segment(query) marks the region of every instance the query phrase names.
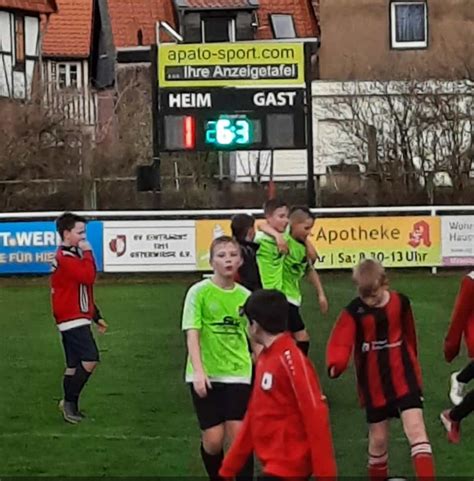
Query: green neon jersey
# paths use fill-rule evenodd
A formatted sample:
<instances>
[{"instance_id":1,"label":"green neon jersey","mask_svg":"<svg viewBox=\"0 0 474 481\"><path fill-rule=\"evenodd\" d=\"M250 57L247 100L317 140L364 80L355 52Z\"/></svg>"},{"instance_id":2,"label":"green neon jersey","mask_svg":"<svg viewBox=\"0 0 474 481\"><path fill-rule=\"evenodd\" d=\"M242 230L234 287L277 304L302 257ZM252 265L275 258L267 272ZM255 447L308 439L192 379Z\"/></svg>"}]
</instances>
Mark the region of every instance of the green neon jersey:
<instances>
[{"instance_id":1,"label":"green neon jersey","mask_svg":"<svg viewBox=\"0 0 474 481\"><path fill-rule=\"evenodd\" d=\"M247 336L248 320L240 314L240 309L244 304L250 294L249 290L238 284L228 290L220 288L210 279L206 279L191 286L187 293L184 304L182 323L182 327L184 331L191 329L199 330L201 357L204 370L211 382L236 383L243 383L250 384L252 365ZM186 370L186 382L193 382L193 367L188 355Z\"/></svg>"},{"instance_id":2,"label":"green neon jersey","mask_svg":"<svg viewBox=\"0 0 474 481\"><path fill-rule=\"evenodd\" d=\"M288 302L297 306L301 305L302 295L301 293L300 282L308 271L309 265L306 248L304 244L287 234L286 233L285 237L289 250L288 254L284 257L283 263L282 292L286 295Z\"/></svg>"},{"instance_id":3,"label":"green neon jersey","mask_svg":"<svg viewBox=\"0 0 474 481\"><path fill-rule=\"evenodd\" d=\"M262 232L258 232L255 238L255 242L260 245L257 254L257 262L261 279L263 289L273 289L282 290L283 262L284 256L279 251L276 242L274 238Z\"/></svg>"}]
</instances>

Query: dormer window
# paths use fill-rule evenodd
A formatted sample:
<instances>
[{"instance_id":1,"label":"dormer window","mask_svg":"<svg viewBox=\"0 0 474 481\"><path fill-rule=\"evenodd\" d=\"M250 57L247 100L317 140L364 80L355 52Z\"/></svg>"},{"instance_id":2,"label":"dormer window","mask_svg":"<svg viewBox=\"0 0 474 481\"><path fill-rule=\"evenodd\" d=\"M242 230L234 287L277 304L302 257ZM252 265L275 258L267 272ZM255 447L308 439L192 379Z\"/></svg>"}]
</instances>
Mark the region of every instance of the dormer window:
<instances>
[{"instance_id":1,"label":"dormer window","mask_svg":"<svg viewBox=\"0 0 474 481\"><path fill-rule=\"evenodd\" d=\"M221 42L235 42L236 38L235 31L235 19L230 17L220 16L214 16L204 17L201 17L201 24L202 40L204 43Z\"/></svg>"},{"instance_id":2,"label":"dormer window","mask_svg":"<svg viewBox=\"0 0 474 481\"><path fill-rule=\"evenodd\" d=\"M271 22L274 38L279 39L285 39L296 38L296 33L293 16L290 14L270 14Z\"/></svg>"}]
</instances>

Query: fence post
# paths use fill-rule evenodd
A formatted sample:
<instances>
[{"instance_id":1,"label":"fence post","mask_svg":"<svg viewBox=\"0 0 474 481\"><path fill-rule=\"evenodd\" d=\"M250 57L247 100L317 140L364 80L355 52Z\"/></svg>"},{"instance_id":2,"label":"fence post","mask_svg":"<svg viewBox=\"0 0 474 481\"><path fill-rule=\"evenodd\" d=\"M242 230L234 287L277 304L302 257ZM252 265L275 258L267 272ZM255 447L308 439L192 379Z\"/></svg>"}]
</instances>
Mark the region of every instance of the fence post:
<instances>
[{"instance_id":1,"label":"fence post","mask_svg":"<svg viewBox=\"0 0 474 481\"><path fill-rule=\"evenodd\" d=\"M83 210L96 210L97 207L94 192L93 160L92 140L90 134L87 133L82 136L82 184Z\"/></svg>"},{"instance_id":2,"label":"fence post","mask_svg":"<svg viewBox=\"0 0 474 481\"><path fill-rule=\"evenodd\" d=\"M433 266L431 271L433 276L437 274L437 267L435 266ZM436 213L436 209L431 209L431 217L436 216L437 212ZM440 243L442 247L442 239L440 239ZM441 232L442 234L442 231Z\"/></svg>"}]
</instances>

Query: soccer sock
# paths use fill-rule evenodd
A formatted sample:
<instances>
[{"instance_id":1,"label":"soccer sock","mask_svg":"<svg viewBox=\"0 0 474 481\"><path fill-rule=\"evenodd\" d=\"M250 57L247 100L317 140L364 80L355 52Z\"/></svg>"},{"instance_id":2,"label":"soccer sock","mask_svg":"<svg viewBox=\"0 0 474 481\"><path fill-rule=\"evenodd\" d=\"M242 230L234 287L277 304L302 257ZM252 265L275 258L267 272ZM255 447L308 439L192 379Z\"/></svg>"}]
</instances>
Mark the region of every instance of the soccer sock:
<instances>
[{"instance_id":1,"label":"soccer sock","mask_svg":"<svg viewBox=\"0 0 474 481\"><path fill-rule=\"evenodd\" d=\"M90 377L91 373L85 370L81 362L76 368L76 371L70 382L70 391L73 402L78 406L79 397L82 390Z\"/></svg>"},{"instance_id":2,"label":"soccer sock","mask_svg":"<svg viewBox=\"0 0 474 481\"><path fill-rule=\"evenodd\" d=\"M224 457L224 453L222 449L220 453L214 455L207 453L204 449L202 443L200 449L202 459L210 481L221 481L222 479L218 474L220 468Z\"/></svg>"},{"instance_id":3,"label":"soccer sock","mask_svg":"<svg viewBox=\"0 0 474 481\"><path fill-rule=\"evenodd\" d=\"M474 390L470 390L465 396L460 404L452 409L449 414L451 419L456 422L460 422L472 412L474 411Z\"/></svg>"},{"instance_id":4,"label":"soccer sock","mask_svg":"<svg viewBox=\"0 0 474 481\"><path fill-rule=\"evenodd\" d=\"M473 379L474 379L474 361L471 361L457 376L457 381L461 383L467 383Z\"/></svg>"},{"instance_id":5,"label":"soccer sock","mask_svg":"<svg viewBox=\"0 0 474 481\"><path fill-rule=\"evenodd\" d=\"M302 351L305 356L308 356L310 343L309 341L296 341L297 347Z\"/></svg>"},{"instance_id":6,"label":"soccer sock","mask_svg":"<svg viewBox=\"0 0 474 481\"><path fill-rule=\"evenodd\" d=\"M411 452L412 460L417 478L420 479L426 478L430 478L434 479L435 473L434 469L434 465L431 446L427 440L426 442L422 442L416 443L411 446Z\"/></svg>"},{"instance_id":7,"label":"soccer sock","mask_svg":"<svg viewBox=\"0 0 474 481\"><path fill-rule=\"evenodd\" d=\"M71 383L73 376L74 375L69 375L65 374L63 378L63 382L64 400L68 402L74 402L74 400L71 391Z\"/></svg>"},{"instance_id":8,"label":"soccer sock","mask_svg":"<svg viewBox=\"0 0 474 481\"><path fill-rule=\"evenodd\" d=\"M254 468L254 459L253 452L249 457L246 463L243 468L236 477L236 481L251 481L253 480Z\"/></svg>"},{"instance_id":9,"label":"soccer sock","mask_svg":"<svg viewBox=\"0 0 474 481\"><path fill-rule=\"evenodd\" d=\"M380 455L374 455L369 453L368 468L369 481L381 481L385 480L388 476L388 453L386 452Z\"/></svg>"}]
</instances>

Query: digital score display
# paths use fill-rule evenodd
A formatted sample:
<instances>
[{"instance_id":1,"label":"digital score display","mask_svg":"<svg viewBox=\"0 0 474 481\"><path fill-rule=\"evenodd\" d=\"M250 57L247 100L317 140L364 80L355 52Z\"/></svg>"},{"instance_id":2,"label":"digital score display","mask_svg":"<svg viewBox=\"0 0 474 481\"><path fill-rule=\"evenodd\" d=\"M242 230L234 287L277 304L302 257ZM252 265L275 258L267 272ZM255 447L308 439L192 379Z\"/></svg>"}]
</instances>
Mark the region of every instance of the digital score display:
<instances>
[{"instance_id":1,"label":"digital score display","mask_svg":"<svg viewBox=\"0 0 474 481\"><path fill-rule=\"evenodd\" d=\"M295 118L294 114L265 114L258 117L252 114L230 114L207 115L168 115L163 117L163 151L202 151L225 150L284 149L304 149L306 144L305 126Z\"/></svg>"},{"instance_id":2,"label":"digital score display","mask_svg":"<svg viewBox=\"0 0 474 481\"><path fill-rule=\"evenodd\" d=\"M260 121L254 120L244 117L221 117L215 120L207 120L205 126L205 143L213 146L225 148L234 147L245 147L253 144L256 132L260 130Z\"/></svg>"}]
</instances>

